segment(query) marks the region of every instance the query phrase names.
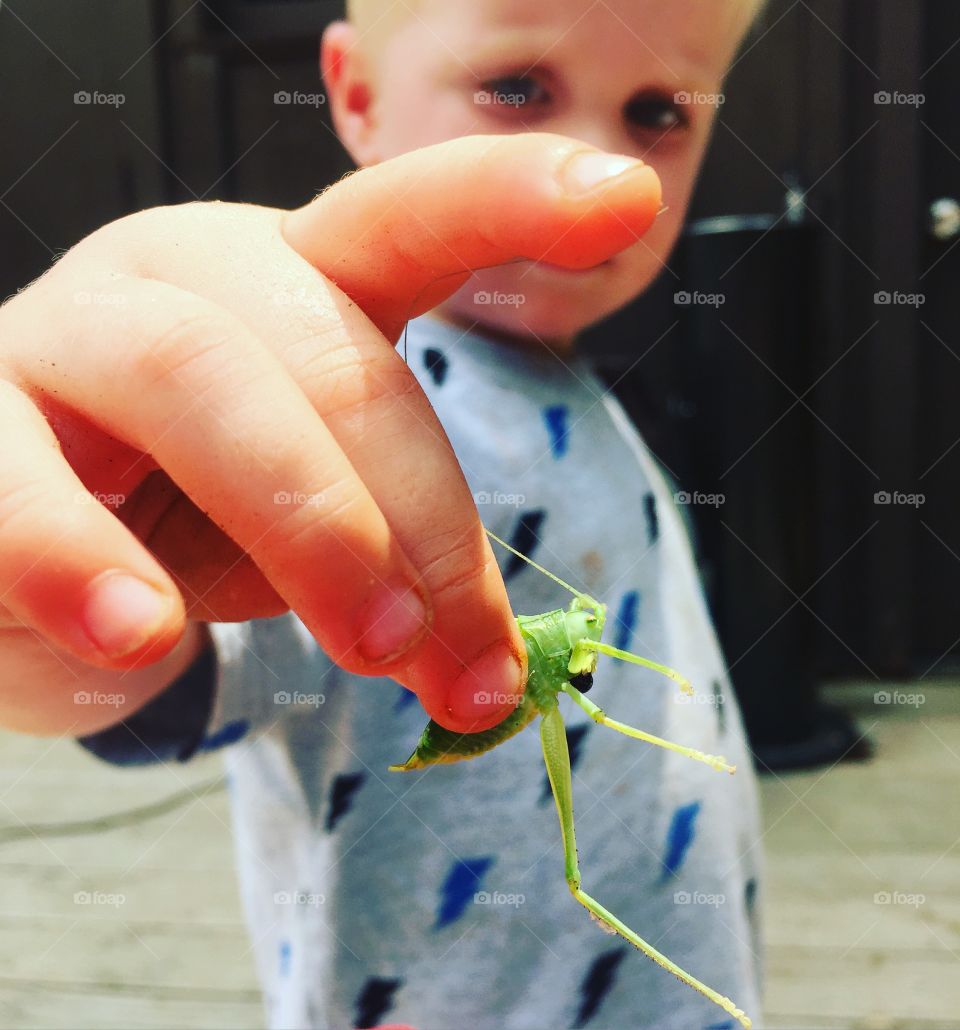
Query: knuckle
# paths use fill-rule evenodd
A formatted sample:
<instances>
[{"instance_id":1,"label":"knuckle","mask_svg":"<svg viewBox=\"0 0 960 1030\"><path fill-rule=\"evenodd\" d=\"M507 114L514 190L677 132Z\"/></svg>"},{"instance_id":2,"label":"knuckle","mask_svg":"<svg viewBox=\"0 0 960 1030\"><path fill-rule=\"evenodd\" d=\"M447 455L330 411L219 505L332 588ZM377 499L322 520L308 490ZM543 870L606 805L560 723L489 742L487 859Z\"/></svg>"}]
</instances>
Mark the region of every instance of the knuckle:
<instances>
[{"instance_id":1,"label":"knuckle","mask_svg":"<svg viewBox=\"0 0 960 1030\"><path fill-rule=\"evenodd\" d=\"M61 255L57 262L59 266L73 270L85 275L91 267L107 268L136 267L139 263L137 256L145 237L169 229L170 212L190 206L185 204L179 206L159 205L134 211L100 225Z\"/></svg>"},{"instance_id":2,"label":"knuckle","mask_svg":"<svg viewBox=\"0 0 960 1030\"><path fill-rule=\"evenodd\" d=\"M350 517L360 501L360 496L345 482L325 487L320 495L323 503L315 504L316 494L303 494L299 503L294 503L281 515L276 528L283 538L285 547L296 548L305 545L321 553L335 542L351 550L359 549L359 541L350 542L350 527L354 520Z\"/></svg>"},{"instance_id":3,"label":"knuckle","mask_svg":"<svg viewBox=\"0 0 960 1030\"><path fill-rule=\"evenodd\" d=\"M390 258L389 264L391 268L397 265L401 265L406 273L411 273L416 278L428 283L433 281L436 277L436 270L432 268L429 262L423 260L420 251L422 244L418 244L416 234L396 233L390 235L383 243L389 248Z\"/></svg>"},{"instance_id":4,"label":"knuckle","mask_svg":"<svg viewBox=\"0 0 960 1030\"><path fill-rule=\"evenodd\" d=\"M147 387L190 382L193 392L199 386L222 377L225 368L249 349L243 346L247 332L242 325L225 312L201 308L180 313L173 320L145 335L134 357L134 369L138 382Z\"/></svg>"},{"instance_id":5,"label":"knuckle","mask_svg":"<svg viewBox=\"0 0 960 1030\"><path fill-rule=\"evenodd\" d=\"M468 594L486 578L488 571L488 561L484 556L485 550L478 546L473 534L458 533L435 539L432 543L439 548L421 567L435 603L440 605L457 603L464 594ZM419 555L413 559L419 561Z\"/></svg>"},{"instance_id":6,"label":"knuckle","mask_svg":"<svg viewBox=\"0 0 960 1030\"><path fill-rule=\"evenodd\" d=\"M46 510L49 500L47 482L38 478L28 478L7 486L0 494L0 538L12 536L17 525L27 523L36 526L38 513Z\"/></svg>"},{"instance_id":7,"label":"knuckle","mask_svg":"<svg viewBox=\"0 0 960 1030\"><path fill-rule=\"evenodd\" d=\"M420 387L410 370L395 353L378 346L375 353L366 355L351 346L345 346L332 355L328 353L318 358L314 366L305 368L302 375L298 376L305 391L313 400L324 417L347 416L361 408L369 410L385 405L391 407L408 396L420 394Z\"/></svg>"}]
</instances>

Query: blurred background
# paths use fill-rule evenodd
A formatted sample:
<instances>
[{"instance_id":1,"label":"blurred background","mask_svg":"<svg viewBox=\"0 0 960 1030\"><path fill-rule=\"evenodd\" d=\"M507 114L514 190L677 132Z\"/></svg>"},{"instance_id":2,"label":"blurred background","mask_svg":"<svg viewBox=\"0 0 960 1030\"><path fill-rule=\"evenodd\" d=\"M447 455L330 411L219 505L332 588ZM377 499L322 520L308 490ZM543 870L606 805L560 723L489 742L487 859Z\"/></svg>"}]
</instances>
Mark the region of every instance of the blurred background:
<instances>
[{"instance_id":1,"label":"blurred background","mask_svg":"<svg viewBox=\"0 0 960 1030\"><path fill-rule=\"evenodd\" d=\"M955 602L960 575L960 351L948 304L960 271L960 6L947 0L772 0L733 68L687 232L652 291L590 333L585 344L670 476L688 523L763 781L770 873L768 1025L779 1027L960 1027L959 805L954 784L960 771L960 619ZM317 68L317 37L343 6L317 0L12 0L0 8L0 296L7 297L42 273L56 256L106 221L151 205L215 198L283 206L300 205L351 167L330 126ZM0 1023L5 1026L258 1026L262 1017L232 878L228 821L217 759L122 774L98 765L74 744L0 737L0 958ZM101 893L114 902L75 901Z\"/></svg>"}]
</instances>

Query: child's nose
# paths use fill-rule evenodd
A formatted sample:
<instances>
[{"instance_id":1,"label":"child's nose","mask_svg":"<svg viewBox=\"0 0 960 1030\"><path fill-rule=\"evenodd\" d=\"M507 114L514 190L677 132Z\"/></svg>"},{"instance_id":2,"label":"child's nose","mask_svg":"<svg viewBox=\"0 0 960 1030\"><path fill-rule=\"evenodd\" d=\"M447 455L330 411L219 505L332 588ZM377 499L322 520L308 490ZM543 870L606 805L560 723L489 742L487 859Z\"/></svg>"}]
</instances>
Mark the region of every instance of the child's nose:
<instances>
[{"instance_id":1,"label":"child's nose","mask_svg":"<svg viewBox=\"0 0 960 1030\"><path fill-rule=\"evenodd\" d=\"M549 131L570 137L609 153L630 154L636 152L636 156L641 156L636 139L625 130L619 113L615 120L594 110L587 109L557 120L551 123Z\"/></svg>"}]
</instances>

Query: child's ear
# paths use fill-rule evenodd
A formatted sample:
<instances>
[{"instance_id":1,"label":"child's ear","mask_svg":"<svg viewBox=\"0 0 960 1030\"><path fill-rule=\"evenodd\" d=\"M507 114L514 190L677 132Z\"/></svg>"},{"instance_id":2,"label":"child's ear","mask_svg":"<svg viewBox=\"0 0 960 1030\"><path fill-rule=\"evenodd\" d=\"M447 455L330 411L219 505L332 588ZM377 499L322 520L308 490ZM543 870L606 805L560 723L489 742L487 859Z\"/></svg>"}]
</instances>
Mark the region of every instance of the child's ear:
<instances>
[{"instance_id":1,"label":"child's ear","mask_svg":"<svg viewBox=\"0 0 960 1030\"><path fill-rule=\"evenodd\" d=\"M376 124L374 118L374 88L366 53L358 43L358 35L353 25L345 21L336 21L329 24L322 35L320 51L320 71L325 86L333 123L340 140L358 166L362 167L378 163L380 159L376 147Z\"/></svg>"}]
</instances>

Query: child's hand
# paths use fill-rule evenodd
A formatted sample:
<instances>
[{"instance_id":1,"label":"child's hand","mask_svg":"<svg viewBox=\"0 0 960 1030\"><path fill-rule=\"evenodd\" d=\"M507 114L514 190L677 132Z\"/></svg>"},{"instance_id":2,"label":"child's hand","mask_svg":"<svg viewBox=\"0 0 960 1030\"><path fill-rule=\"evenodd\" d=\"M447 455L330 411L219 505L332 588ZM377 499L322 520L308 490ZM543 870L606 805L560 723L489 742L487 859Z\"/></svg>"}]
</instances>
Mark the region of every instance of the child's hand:
<instances>
[{"instance_id":1,"label":"child's hand","mask_svg":"<svg viewBox=\"0 0 960 1030\"><path fill-rule=\"evenodd\" d=\"M108 225L74 247L43 277L0 309L0 600L0 627L30 629L50 645L101 669L132 670L160 660L184 631L184 619L230 622L295 610L328 654L348 671L392 675L416 691L429 714L455 730L493 725L514 703L479 705L473 695L517 694L526 660L502 582L457 462L418 384L392 345L406 321L462 286L471 269L522 256L586 268L627 246L648 228L660 204L659 183L650 168L630 172L587 192L567 177L575 153L588 152L587 171L600 172L599 153L561 136L467 137L416 152L350 176L296 212L214 202L148 210Z\"/></svg>"}]
</instances>

